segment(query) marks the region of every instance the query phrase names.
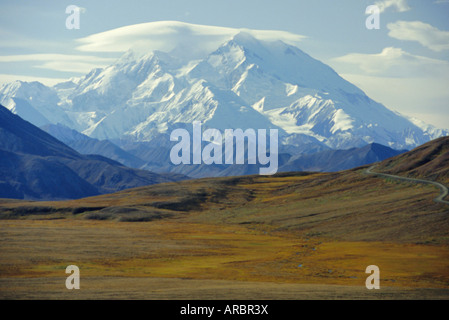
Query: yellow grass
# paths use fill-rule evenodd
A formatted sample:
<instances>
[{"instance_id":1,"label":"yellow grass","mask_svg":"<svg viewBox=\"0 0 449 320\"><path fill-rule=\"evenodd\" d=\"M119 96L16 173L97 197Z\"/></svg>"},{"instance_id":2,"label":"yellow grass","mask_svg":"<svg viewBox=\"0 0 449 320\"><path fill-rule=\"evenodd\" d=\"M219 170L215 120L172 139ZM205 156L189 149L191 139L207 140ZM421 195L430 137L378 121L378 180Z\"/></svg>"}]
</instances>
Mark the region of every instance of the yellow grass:
<instances>
[{"instance_id":1,"label":"yellow grass","mask_svg":"<svg viewBox=\"0 0 449 320\"><path fill-rule=\"evenodd\" d=\"M449 298L449 221L447 208L432 201L437 191L432 187L393 182L373 177L365 177L362 172L347 172L339 174L324 174L277 177L246 177L229 184L227 179L208 179L129 190L117 194L63 202L35 202L3 201L0 205L5 218L0 221L0 297L37 297L58 291L66 276L65 267L75 263L80 269L83 283L96 291L95 297L109 296L110 288L123 288L113 297L146 297L143 293L157 299L156 292L165 297L189 297L178 292L165 291L164 284L184 286L186 292L205 298L193 286L198 283L210 294L211 286L217 286L230 293L220 297L232 298L233 294L248 299L257 298L261 287L271 283L292 291L288 294L280 289L269 298L284 297L294 298L297 291L306 288L315 298L322 290L321 285L334 286L336 292L345 292L351 297L365 297L365 270L368 265L380 266L382 290L413 288L424 289L423 294L431 288L440 288L436 296ZM92 212L73 214L66 208L119 206L138 208L138 217L160 212L172 215L148 222L118 222L126 213L104 221L87 219ZM56 208L54 213L18 216L13 220L9 208L34 207L44 206ZM202 193L203 201L188 211L155 207L154 203L178 204L195 198ZM145 291L142 285L136 285L136 278L156 286ZM237 295L243 287L245 294Z\"/></svg>"},{"instance_id":2,"label":"yellow grass","mask_svg":"<svg viewBox=\"0 0 449 320\"><path fill-rule=\"evenodd\" d=\"M16 221L1 221L0 226L1 238L0 249L1 253L0 272L1 277L60 277L65 275L65 267L71 264L79 266L84 277L112 276L117 277L139 277L253 281L257 282L334 284L339 285L364 286L366 277L365 268L369 265L379 265L381 272L381 285L388 286L430 288L449 288L449 248L445 246L402 244L379 242L357 242L333 241L317 238L309 239L305 238L299 239L280 234L273 235L234 226L218 226L189 223L181 224L174 222L123 223L70 220L52 220L30 221L20 220Z\"/></svg>"}]
</instances>

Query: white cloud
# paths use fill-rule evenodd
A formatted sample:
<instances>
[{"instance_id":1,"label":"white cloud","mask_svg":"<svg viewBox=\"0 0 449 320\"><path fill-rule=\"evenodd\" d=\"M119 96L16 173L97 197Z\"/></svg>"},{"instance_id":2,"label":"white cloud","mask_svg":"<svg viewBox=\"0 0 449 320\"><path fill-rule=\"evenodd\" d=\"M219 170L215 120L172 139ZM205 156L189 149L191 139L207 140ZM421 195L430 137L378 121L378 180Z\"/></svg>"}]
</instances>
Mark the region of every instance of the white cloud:
<instances>
[{"instance_id":1,"label":"white cloud","mask_svg":"<svg viewBox=\"0 0 449 320\"><path fill-rule=\"evenodd\" d=\"M174 50L179 50L185 54L189 53L191 56L185 58L195 58L211 52L224 42L240 32L244 31L249 33L260 40L281 40L285 42L298 45L296 44L306 37L282 31L239 29L222 27L205 26L173 21L160 21L131 25L91 35L77 40L80 44L76 49L87 52L124 52L130 49L139 52L147 52L155 50L170 52Z\"/></svg>"},{"instance_id":2,"label":"white cloud","mask_svg":"<svg viewBox=\"0 0 449 320\"><path fill-rule=\"evenodd\" d=\"M374 4L377 5L379 7L380 11L380 12L384 12L387 9L391 7L395 7L398 12L403 12L407 11L411 9L408 5L406 0L381 0L383 1L378 1Z\"/></svg>"},{"instance_id":3,"label":"white cloud","mask_svg":"<svg viewBox=\"0 0 449 320\"><path fill-rule=\"evenodd\" d=\"M431 77L446 77L449 72L449 62L443 60L433 59L421 56L411 54L399 48L389 47L384 49L381 53L375 54L367 54L353 53L340 57L332 59L333 65L338 69L344 72L361 73L370 75L407 78L408 77L414 77L418 75L422 77L426 76Z\"/></svg>"},{"instance_id":4,"label":"white cloud","mask_svg":"<svg viewBox=\"0 0 449 320\"><path fill-rule=\"evenodd\" d=\"M93 68L106 66L113 62L116 59L98 57L90 55L77 55L55 54L27 54L25 55L12 55L0 56L0 63L9 63L28 62L35 63L33 67L46 69L66 72L87 73Z\"/></svg>"},{"instance_id":5,"label":"white cloud","mask_svg":"<svg viewBox=\"0 0 449 320\"><path fill-rule=\"evenodd\" d=\"M68 63L64 61L49 61L40 65L36 65L35 67L45 69L58 71L65 72L69 72L85 74L95 68L104 67L108 64L96 64L76 61L72 61Z\"/></svg>"},{"instance_id":6,"label":"white cloud","mask_svg":"<svg viewBox=\"0 0 449 320\"><path fill-rule=\"evenodd\" d=\"M396 78L355 74L341 74L342 77L354 84L364 91L369 97L383 104L389 108L397 111L405 115L415 117L438 128L449 129L449 111L446 106L449 99L448 81L444 81L440 78L419 78L418 76L413 78Z\"/></svg>"},{"instance_id":7,"label":"white cloud","mask_svg":"<svg viewBox=\"0 0 449 320\"><path fill-rule=\"evenodd\" d=\"M36 48L46 48L46 50L60 50L62 46L67 45L60 42L58 42L47 40L38 39L25 36L19 33L0 29L0 48L6 48L10 49L12 48L16 49L21 48L36 50Z\"/></svg>"},{"instance_id":8,"label":"white cloud","mask_svg":"<svg viewBox=\"0 0 449 320\"><path fill-rule=\"evenodd\" d=\"M444 31L432 26L432 25L418 21L396 21L398 22L388 24L387 27L390 31L388 35L393 38L400 39L398 40L417 41L422 45L434 51L438 51L449 50L449 31Z\"/></svg>"},{"instance_id":9,"label":"white cloud","mask_svg":"<svg viewBox=\"0 0 449 320\"><path fill-rule=\"evenodd\" d=\"M449 109L447 108L449 80L449 62L411 54L399 48L388 47L384 49L380 53L372 54L351 53L341 57L332 59L328 62L340 75L363 90L368 96L392 109L407 115L419 118L437 127L449 129Z\"/></svg>"}]
</instances>

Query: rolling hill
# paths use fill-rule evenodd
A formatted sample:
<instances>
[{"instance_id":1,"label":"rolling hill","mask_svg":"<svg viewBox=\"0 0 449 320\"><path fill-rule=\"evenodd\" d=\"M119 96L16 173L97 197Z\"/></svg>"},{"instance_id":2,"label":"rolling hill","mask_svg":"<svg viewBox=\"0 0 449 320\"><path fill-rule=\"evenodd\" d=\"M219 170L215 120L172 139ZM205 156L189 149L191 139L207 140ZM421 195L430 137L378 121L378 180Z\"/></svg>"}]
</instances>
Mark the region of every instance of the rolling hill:
<instances>
[{"instance_id":1,"label":"rolling hill","mask_svg":"<svg viewBox=\"0 0 449 320\"><path fill-rule=\"evenodd\" d=\"M251 226L262 226L271 230L288 230L302 233L317 233L341 239L413 241L426 241L430 239L437 239L444 242L449 241L449 219L447 206L433 203L433 198L439 193L434 187L416 185L412 183L392 181L368 175L366 166L349 170L331 173L293 172L279 173L273 176L252 176L209 178L154 185L91 198L65 202L42 203L44 209L34 204L25 211L31 214L42 212L60 212L63 216L74 211L86 213L78 216L89 219L129 221L151 221L169 217L218 224L243 224ZM431 142L424 146L378 163L377 168L381 169L392 163L407 165L407 171L396 172L406 175L426 165L422 162L410 167L411 159L416 159L428 150L437 150L435 157L427 157L428 165L434 163L443 164L439 172L446 173L448 169L447 160L448 151L446 147L449 136ZM8 211L8 202L3 209L8 217L21 216L20 211L26 207L26 203L18 202Z\"/></svg>"},{"instance_id":2,"label":"rolling hill","mask_svg":"<svg viewBox=\"0 0 449 320\"><path fill-rule=\"evenodd\" d=\"M377 166L376 171L397 175L401 175L410 177L427 179L449 184L449 137L443 137L420 146L410 152L383 162Z\"/></svg>"}]
</instances>

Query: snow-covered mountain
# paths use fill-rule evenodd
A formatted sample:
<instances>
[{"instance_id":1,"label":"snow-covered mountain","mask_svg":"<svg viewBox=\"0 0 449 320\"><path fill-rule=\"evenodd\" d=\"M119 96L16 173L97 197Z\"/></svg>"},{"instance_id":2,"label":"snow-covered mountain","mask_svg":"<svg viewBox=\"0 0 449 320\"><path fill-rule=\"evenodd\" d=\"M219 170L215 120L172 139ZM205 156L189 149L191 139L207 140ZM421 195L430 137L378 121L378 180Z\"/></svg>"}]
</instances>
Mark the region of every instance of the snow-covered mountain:
<instances>
[{"instance_id":1,"label":"snow-covered mountain","mask_svg":"<svg viewBox=\"0 0 449 320\"><path fill-rule=\"evenodd\" d=\"M176 50L171 53L153 51L142 55L129 51L113 64L103 69L94 69L83 77L69 80L50 88L38 83L14 82L0 87L0 102L24 118L39 126L49 123L60 123L94 138L103 139L150 142L178 127L191 128L193 121L201 121L203 126L222 130L230 128L279 129L281 143L286 150L318 150L358 147L371 143L378 143L397 149L409 149L443 135L449 135L449 131L437 129L407 118L390 110L369 98L365 93L341 77L328 66L314 59L293 45L280 41L262 40L247 32L240 32L226 40L203 58L188 61Z\"/></svg>"}]
</instances>

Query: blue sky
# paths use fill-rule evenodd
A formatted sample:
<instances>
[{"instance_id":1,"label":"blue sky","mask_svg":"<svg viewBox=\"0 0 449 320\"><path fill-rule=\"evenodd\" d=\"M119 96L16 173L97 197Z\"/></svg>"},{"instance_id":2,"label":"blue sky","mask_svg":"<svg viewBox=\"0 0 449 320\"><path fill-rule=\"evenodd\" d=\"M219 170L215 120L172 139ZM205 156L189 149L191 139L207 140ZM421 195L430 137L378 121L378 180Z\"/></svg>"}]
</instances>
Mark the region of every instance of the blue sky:
<instances>
[{"instance_id":1,"label":"blue sky","mask_svg":"<svg viewBox=\"0 0 449 320\"><path fill-rule=\"evenodd\" d=\"M38 80L49 85L70 77L84 75L91 67L107 65L126 51L126 43L118 43L113 52L107 52L99 45L89 50L82 49L81 44L99 33L126 26L158 21L173 20L202 25L209 25L222 27L285 31L303 36L298 44L303 51L333 67L340 75L358 86L372 98L392 109L417 118L441 128L449 128L449 0L306 0L230 0L226 1L206 0L158 0L148 1L134 0L124 1L110 0L72 1L36 0L0 0L0 84L17 79L29 81ZM65 27L66 7L73 4L82 8L80 29L69 30ZM369 30L365 27L366 7L374 4L381 9L379 30Z\"/></svg>"}]
</instances>

